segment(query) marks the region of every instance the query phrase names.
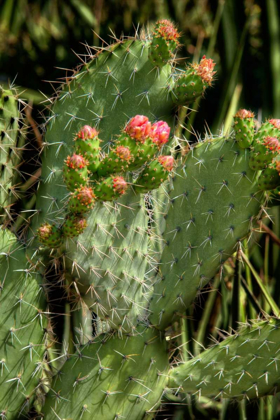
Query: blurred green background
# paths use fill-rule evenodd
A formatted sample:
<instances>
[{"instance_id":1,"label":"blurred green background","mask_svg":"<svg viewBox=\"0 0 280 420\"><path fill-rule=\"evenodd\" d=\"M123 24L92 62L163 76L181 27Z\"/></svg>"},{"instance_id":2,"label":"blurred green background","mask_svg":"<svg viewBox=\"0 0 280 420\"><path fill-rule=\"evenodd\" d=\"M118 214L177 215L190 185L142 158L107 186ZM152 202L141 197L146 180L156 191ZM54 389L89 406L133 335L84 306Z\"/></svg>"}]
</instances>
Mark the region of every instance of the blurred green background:
<instances>
[{"instance_id":1,"label":"blurred green background","mask_svg":"<svg viewBox=\"0 0 280 420\"><path fill-rule=\"evenodd\" d=\"M113 36L134 35L136 29L151 27L156 20L164 18L173 19L182 35L182 44L177 57L188 57L190 63L197 61L205 54L216 62L217 76L212 88L207 90L205 99L193 106L198 112L190 113L183 107L178 116L181 126L176 133L193 141L209 127L215 135L222 129L230 131L233 115L239 107L253 110L259 121L272 117L280 119L280 0L89 0L0 0L0 84L15 84L24 99L33 105L32 117L39 125L43 124L42 114L47 96L51 95L66 75L71 75L71 69L79 65L79 56L83 61L88 53L86 45L99 47L113 41ZM271 309L261 290L260 283L280 307L280 218L279 205L271 209L261 229L256 229L249 243L243 243L246 254L251 257L248 265L242 265L235 254L225 265L222 282L218 274L211 286L207 286L194 307L187 312L187 318L169 334L177 336L171 356L174 361L192 354L197 354L203 349L197 342L205 346L211 344L210 334L219 340L221 335L220 330L228 331L250 318L255 318L264 313L270 314ZM163 410L157 414L157 419L242 420L248 419L267 420L280 419L279 394L254 403L245 401L234 404L224 401L212 401L188 397L178 405L176 401L166 401ZM27 161L26 171L31 172L35 169ZM36 130L28 134L30 138L39 136Z\"/></svg>"}]
</instances>

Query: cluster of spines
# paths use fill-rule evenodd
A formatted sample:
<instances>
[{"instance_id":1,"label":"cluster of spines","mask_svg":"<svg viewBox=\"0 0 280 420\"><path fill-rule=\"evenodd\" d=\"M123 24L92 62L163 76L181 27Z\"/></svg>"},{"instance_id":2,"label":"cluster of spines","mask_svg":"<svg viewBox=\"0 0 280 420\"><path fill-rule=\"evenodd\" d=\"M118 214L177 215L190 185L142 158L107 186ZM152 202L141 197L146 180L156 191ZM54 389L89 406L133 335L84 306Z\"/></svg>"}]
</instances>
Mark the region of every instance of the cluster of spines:
<instances>
[{"instance_id":1,"label":"cluster of spines","mask_svg":"<svg viewBox=\"0 0 280 420\"><path fill-rule=\"evenodd\" d=\"M166 122L158 121L152 125L148 118L142 115L137 115L131 119L107 155L101 158L100 153L98 133L94 127L86 126L81 128L74 140L75 152L66 158L63 170L65 183L70 194L67 206L68 213L61 227L44 223L38 230L38 237L43 244L52 248L58 247L62 244L63 238L71 238L79 235L83 232L87 225L84 215L94 206L95 200L106 201L116 200L126 192L128 185L122 174L127 171L134 171L151 160L169 140L170 128ZM145 193L160 186L167 178L169 173L173 168L173 156L159 156L146 166L143 172L134 183L135 191Z\"/></svg>"}]
</instances>

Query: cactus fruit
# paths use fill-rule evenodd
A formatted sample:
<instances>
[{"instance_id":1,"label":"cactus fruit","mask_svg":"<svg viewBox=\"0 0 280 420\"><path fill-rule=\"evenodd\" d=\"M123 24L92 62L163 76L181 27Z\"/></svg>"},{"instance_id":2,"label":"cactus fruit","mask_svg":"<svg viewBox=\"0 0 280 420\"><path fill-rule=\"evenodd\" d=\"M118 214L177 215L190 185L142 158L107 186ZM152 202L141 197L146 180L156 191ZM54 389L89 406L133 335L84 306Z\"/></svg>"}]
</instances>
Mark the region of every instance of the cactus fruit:
<instances>
[{"instance_id":1,"label":"cactus fruit","mask_svg":"<svg viewBox=\"0 0 280 420\"><path fill-rule=\"evenodd\" d=\"M280 149L280 120L276 119L271 119L264 123L263 123L255 135L254 140L251 146L250 159L250 168L257 170L261 170L266 168L278 154Z\"/></svg>"},{"instance_id":2,"label":"cactus fruit","mask_svg":"<svg viewBox=\"0 0 280 420\"><path fill-rule=\"evenodd\" d=\"M89 163L82 155L74 154L72 156L68 156L65 162L64 173L64 179L67 187L71 192L83 185L86 185L88 178L88 171L87 167Z\"/></svg>"},{"instance_id":3,"label":"cactus fruit","mask_svg":"<svg viewBox=\"0 0 280 420\"><path fill-rule=\"evenodd\" d=\"M50 248L55 248L59 247L62 243L62 234L61 229L55 226L48 223L43 223L38 229L37 234L38 232L38 237L41 243Z\"/></svg>"},{"instance_id":4,"label":"cactus fruit","mask_svg":"<svg viewBox=\"0 0 280 420\"><path fill-rule=\"evenodd\" d=\"M67 237L71 238L79 235L84 231L87 225L86 219L83 216L79 215L69 214L66 218L64 223L62 227L62 234L66 237Z\"/></svg>"},{"instance_id":5,"label":"cactus fruit","mask_svg":"<svg viewBox=\"0 0 280 420\"><path fill-rule=\"evenodd\" d=\"M166 386L193 391L184 384L185 373L194 368L194 393L201 388L200 381L211 382L206 395L216 395L220 375L208 363L210 352L221 373L225 362L234 397L238 393L246 375L246 395L253 396L256 389L254 383L267 377L267 370L276 384L280 382L273 372L274 359L269 366L260 365L265 372L256 374L241 363L245 360L255 341L262 358L265 345L277 338L278 321L271 320L253 329L251 342L246 329L234 338L227 338L232 347L228 354L244 358L230 367L227 351L222 356L222 344L202 354L201 359L206 372L187 362L169 372L168 345L164 331L183 316L201 289L218 271L222 274L226 259L239 249L241 240L251 233L254 222L260 218L267 201L266 189L279 187L279 129L277 120L269 120L255 133L252 116L240 111L236 116L235 133L227 137L211 135L194 145L186 156L180 153L180 140L172 141L176 111L173 104L186 105L202 95L215 76L213 60L204 58L184 71L175 68L175 51L178 46L178 33L173 24L165 20L157 23L152 37L124 38L109 46L81 66L58 92L46 124L45 148L42 152L42 174L36 202L36 216L32 217L25 248L13 239L6 252L5 237L1 257L5 281L1 283L0 312L5 322L0 349L3 375L4 397L0 396L0 412L3 419L11 420L18 417L29 401L33 402L39 416L49 419L133 419L153 418ZM47 321L51 323L51 317L39 292L47 284L52 292L58 283L65 292L67 318L63 335L66 349L55 358ZM270 392L270 388L261 382L257 389L260 394ZM8 344L11 348L8 360L1 352ZM16 353L23 350L23 356L19 363ZM10 389L18 390L17 398L13 398ZM253 161L261 161L259 172ZM45 205L51 199L55 206ZM248 384L250 374L255 382ZM239 372L240 380L232 380Z\"/></svg>"},{"instance_id":6,"label":"cactus fruit","mask_svg":"<svg viewBox=\"0 0 280 420\"><path fill-rule=\"evenodd\" d=\"M167 179L170 171L172 171L173 167L174 158L171 156L160 156L154 160L150 163L147 166L141 174L139 178L135 182L135 186L134 188L136 192L142 193L146 193L151 190L156 189Z\"/></svg>"},{"instance_id":7,"label":"cactus fruit","mask_svg":"<svg viewBox=\"0 0 280 420\"><path fill-rule=\"evenodd\" d=\"M99 165L100 141L98 137L98 132L95 127L93 127L86 125L80 129L77 135L74 139L75 143L75 149L77 153L83 155L83 157L87 159L88 163L88 167L91 172L95 172Z\"/></svg>"},{"instance_id":8,"label":"cactus fruit","mask_svg":"<svg viewBox=\"0 0 280 420\"><path fill-rule=\"evenodd\" d=\"M105 179L101 182L100 183L95 185L94 188L94 193L97 200L108 201L116 200L124 194L128 186L128 185L124 178L120 176L112 176Z\"/></svg>"},{"instance_id":9,"label":"cactus fruit","mask_svg":"<svg viewBox=\"0 0 280 420\"><path fill-rule=\"evenodd\" d=\"M120 145L111 150L107 156L101 161L98 170L98 176L105 176L109 174L118 172L118 173L122 172L126 172L129 168L129 164L132 159L132 155L129 147L122 146Z\"/></svg>"},{"instance_id":10,"label":"cactus fruit","mask_svg":"<svg viewBox=\"0 0 280 420\"><path fill-rule=\"evenodd\" d=\"M171 370L169 382L168 386L182 392L195 394L212 398L231 398L240 399L261 397L262 395L274 393L279 390L279 374L278 370L279 352L280 326L279 319L273 319L245 324L237 333L228 337L223 341L216 344L196 357L186 362Z\"/></svg>"},{"instance_id":11,"label":"cactus fruit","mask_svg":"<svg viewBox=\"0 0 280 420\"><path fill-rule=\"evenodd\" d=\"M207 59L204 55L200 62L200 63L192 65L187 68L185 72L179 73L175 80L174 88L173 93L174 102L181 105L192 103L195 99L199 98L205 91L208 86L211 86L212 81L215 74L214 69L215 64L212 59Z\"/></svg>"},{"instance_id":12,"label":"cactus fruit","mask_svg":"<svg viewBox=\"0 0 280 420\"><path fill-rule=\"evenodd\" d=\"M152 41L150 47L149 54L149 58L153 64L157 67L161 67L168 63L175 57L174 53L179 44L178 39L180 35L174 25L168 20L161 20L156 23L154 30Z\"/></svg>"},{"instance_id":13,"label":"cactus fruit","mask_svg":"<svg viewBox=\"0 0 280 420\"><path fill-rule=\"evenodd\" d=\"M258 181L259 188L264 191L274 190L279 184L279 172L277 171L277 167L275 162L274 162L269 165L266 169L262 170L259 176Z\"/></svg>"},{"instance_id":14,"label":"cactus fruit","mask_svg":"<svg viewBox=\"0 0 280 420\"><path fill-rule=\"evenodd\" d=\"M81 187L77 189L71 194L68 204L68 207L71 212L76 213L85 213L89 211L94 205L94 200L95 196L91 187Z\"/></svg>"},{"instance_id":15,"label":"cactus fruit","mask_svg":"<svg viewBox=\"0 0 280 420\"><path fill-rule=\"evenodd\" d=\"M245 109L241 109L235 114L234 119L234 128L235 136L236 140L241 148L249 148L253 140L254 136L255 125L254 120L254 113Z\"/></svg>"},{"instance_id":16,"label":"cactus fruit","mask_svg":"<svg viewBox=\"0 0 280 420\"><path fill-rule=\"evenodd\" d=\"M256 138L258 139L262 139L265 137L279 137L280 133L280 119L269 119L269 120L262 124L257 133Z\"/></svg>"}]
</instances>

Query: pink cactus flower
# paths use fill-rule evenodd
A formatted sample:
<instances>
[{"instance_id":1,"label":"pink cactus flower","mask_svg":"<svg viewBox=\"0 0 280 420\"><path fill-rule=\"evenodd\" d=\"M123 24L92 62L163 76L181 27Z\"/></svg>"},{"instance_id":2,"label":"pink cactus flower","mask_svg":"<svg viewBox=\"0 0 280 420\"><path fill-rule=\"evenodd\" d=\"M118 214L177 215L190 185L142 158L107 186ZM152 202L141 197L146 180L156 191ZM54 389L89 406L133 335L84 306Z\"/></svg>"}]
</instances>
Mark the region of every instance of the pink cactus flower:
<instances>
[{"instance_id":1,"label":"pink cactus flower","mask_svg":"<svg viewBox=\"0 0 280 420\"><path fill-rule=\"evenodd\" d=\"M146 116L141 115L137 115L131 119L127 125L124 130L129 136L142 143L144 142L147 137L149 137L151 129L151 124L149 120Z\"/></svg>"},{"instance_id":2,"label":"pink cactus flower","mask_svg":"<svg viewBox=\"0 0 280 420\"><path fill-rule=\"evenodd\" d=\"M166 143L168 142L170 132L170 128L166 122L162 121L157 121L159 122L154 123L151 128L151 135L152 141L158 145L160 147Z\"/></svg>"}]
</instances>

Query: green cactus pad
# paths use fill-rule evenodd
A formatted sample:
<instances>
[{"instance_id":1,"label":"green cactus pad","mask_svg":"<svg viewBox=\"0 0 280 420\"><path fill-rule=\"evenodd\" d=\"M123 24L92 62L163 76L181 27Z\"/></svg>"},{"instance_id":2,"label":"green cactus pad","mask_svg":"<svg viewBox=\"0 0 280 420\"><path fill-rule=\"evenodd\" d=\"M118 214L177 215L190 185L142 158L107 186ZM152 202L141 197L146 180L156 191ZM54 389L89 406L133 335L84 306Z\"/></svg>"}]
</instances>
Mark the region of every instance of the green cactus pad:
<instances>
[{"instance_id":1,"label":"green cactus pad","mask_svg":"<svg viewBox=\"0 0 280 420\"><path fill-rule=\"evenodd\" d=\"M121 204L113 203L97 203L87 219L88 226L84 233L80 236L77 243L68 243L66 265L68 272L79 278L78 285L83 301L111 328L118 329L124 331L133 329L137 318L143 314L152 290L151 284L146 277L146 273L153 269L153 258L149 254L148 218L145 208L144 199L131 191L124 195Z\"/></svg>"},{"instance_id":2,"label":"green cactus pad","mask_svg":"<svg viewBox=\"0 0 280 420\"><path fill-rule=\"evenodd\" d=\"M279 391L280 387L280 374L278 370L279 357L280 323L278 319L271 319L267 321L257 321L247 324L243 327L235 334L224 339L225 340L215 345L194 358L171 370L169 382L169 387L184 392L211 398L233 398L238 399L251 398L257 398L267 394L272 394Z\"/></svg>"},{"instance_id":3,"label":"green cactus pad","mask_svg":"<svg viewBox=\"0 0 280 420\"><path fill-rule=\"evenodd\" d=\"M75 145L73 138L85 124L96 127L104 141L103 145L106 151L107 144L121 132L130 117L140 114L146 115L151 121L162 118L172 127L172 113L173 105L166 89L172 70L171 66L167 64L157 73L148 59L149 40L130 39L111 46L83 67L61 91L58 98L53 107L50 117L46 117L47 125L47 132L45 142L48 146L42 154L42 181L38 192L37 207L40 211L39 215L33 222L31 236L37 230L38 226L50 218L60 225L63 210L68 192L64 183L62 169L66 158L73 153ZM49 198L53 199L57 206L56 211L49 209ZM36 249L36 240L33 245Z\"/></svg>"},{"instance_id":4,"label":"green cactus pad","mask_svg":"<svg viewBox=\"0 0 280 420\"><path fill-rule=\"evenodd\" d=\"M166 211L166 228L163 237L165 244L159 266L159 274L155 280L154 295L149 308L152 314L149 318L152 324L165 328L179 315L184 313L187 307L191 304L197 293L218 271L222 273L224 261L235 251L240 240L250 233L253 221L259 211L263 196L254 178L254 172L249 168L247 151L239 148L232 138L207 139L193 149L187 156L181 167L176 169L176 175L173 180L173 186L169 195L170 204Z\"/></svg>"},{"instance_id":5,"label":"green cactus pad","mask_svg":"<svg viewBox=\"0 0 280 420\"><path fill-rule=\"evenodd\" d=\"M163 390L167 379L168 359L165 341L161 341L154 330L148 330L137 335L125 335L121 337L114 335L112 337L101 335L92 342L77 348L77 352L68 359L61 371L61 380L55 383L47 397L43 412L47 420L66 419L79 420L81 416L85 420L90 420L94 418L102 420L115 420L124 418L134 420L144 419L146 413L153 418L161 399Z\"/></svg>"},{"instance_id":6,"label":"green cactus pad","mask_svg":"<svg viewBox=\"0 0 280 420\"><path fill-rule=\"evenodd\" d=\"M4 419L13 420L21 414L25 415L29 410L36 395L40 391L38 385L40 380L44 373L44 356L48 342L46 330L48 312L41 291L41 278L27 262L24 251L11 235L6 232L0 231L0 238L1 254L0 258L1 270L0 298L0 416Z\"/></svg>"}]
</instances>

